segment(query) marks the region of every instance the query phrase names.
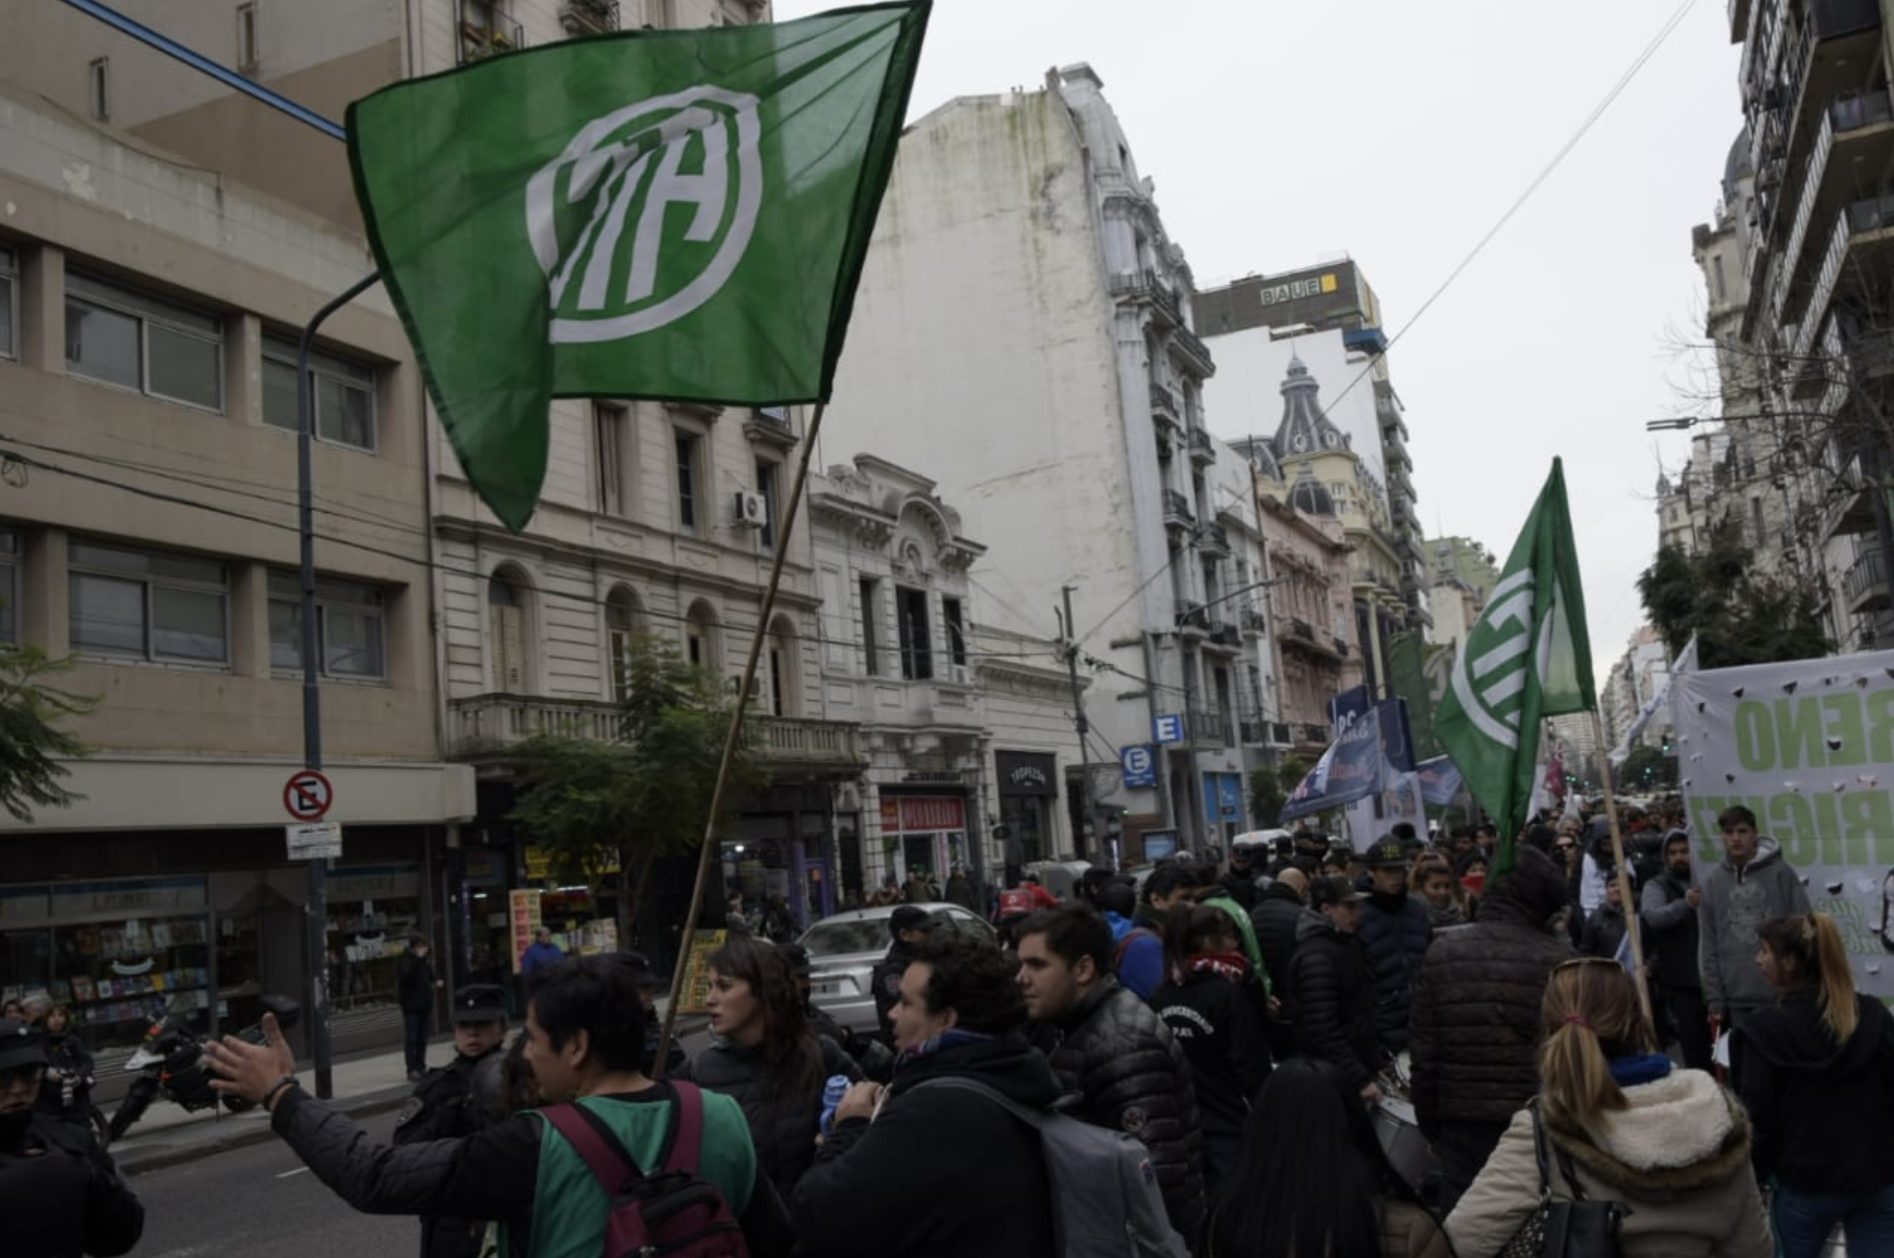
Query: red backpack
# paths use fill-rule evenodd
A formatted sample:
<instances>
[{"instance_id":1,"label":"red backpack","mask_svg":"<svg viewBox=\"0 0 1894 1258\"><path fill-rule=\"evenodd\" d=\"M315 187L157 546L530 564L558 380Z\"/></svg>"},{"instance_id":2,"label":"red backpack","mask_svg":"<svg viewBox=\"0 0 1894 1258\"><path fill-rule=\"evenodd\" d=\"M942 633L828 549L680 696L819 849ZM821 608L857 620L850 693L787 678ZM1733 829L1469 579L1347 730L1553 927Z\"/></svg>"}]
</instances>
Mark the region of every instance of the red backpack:
<instances>
[{"instance_id":1,"label":"red backpack","mask_svg":"<svg viewBox=\"0 0 1894 1258\"><path fill-rule=\"evenodd\" d=\"M720 1188L698 1176L704 1114L702 1094L695 1085L679 1081L668 1085L674 1090L676 1118L657 1174L641 1172L604 1120L586 1108L572 1103L552 1106L540 1111L578 1152L606 1191L610 1208L601 1258L637 1258L658 1253L668 1258L750 1258L746 1240Z\"/></svg>"}]
</instances>

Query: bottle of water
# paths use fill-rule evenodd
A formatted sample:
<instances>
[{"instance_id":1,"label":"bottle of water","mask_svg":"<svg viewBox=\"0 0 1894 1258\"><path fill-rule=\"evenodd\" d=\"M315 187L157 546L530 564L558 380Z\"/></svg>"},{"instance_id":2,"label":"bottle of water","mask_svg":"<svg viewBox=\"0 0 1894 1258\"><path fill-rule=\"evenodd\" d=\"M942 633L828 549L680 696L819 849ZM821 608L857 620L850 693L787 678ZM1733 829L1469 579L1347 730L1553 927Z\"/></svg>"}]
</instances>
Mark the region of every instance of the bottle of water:
<instances>
[{"instance_id":1,"label":"bottle of water","mask_svg":"<svg viewBox=\"0 0 1894 1258\"><path fill-rule=\"evenodd\" d=\"M821 1133L825 1136L829 1134L835 1111L851 1085L851 1081L847 1076L838 1074L828 1078L824 1088L819 1126Z\"/></svg>"}]
</instances>

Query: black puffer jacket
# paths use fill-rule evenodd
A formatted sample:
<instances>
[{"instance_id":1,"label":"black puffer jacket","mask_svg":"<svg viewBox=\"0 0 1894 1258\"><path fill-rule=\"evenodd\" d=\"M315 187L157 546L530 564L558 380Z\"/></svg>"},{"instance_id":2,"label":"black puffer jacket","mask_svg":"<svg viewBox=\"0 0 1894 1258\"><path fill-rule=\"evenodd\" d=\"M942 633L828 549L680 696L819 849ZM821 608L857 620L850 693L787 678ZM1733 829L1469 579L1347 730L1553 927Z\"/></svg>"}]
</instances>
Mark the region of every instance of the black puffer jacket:
<instances>
[{"instance_id":1,"label":"black puffer jacket","mask_svg":"<svg viewBox=\"0 0 1894 1258\"><path fill-rule=\"evenodd\" d=\"M1371 1083L1382 1062L1376 1023L1376 994L1366 955L1358 937L1338 930L1326 917L1312 909L1304 909L1298 925L1298 945L1290 964L1288 988L1300 1054L1332 1063L1353 1092Z\"/></svg>"},{"instance_id":2,"label":"black puffer jacket","mask_svg":"<svg viewBox=\"0 0 1894 1258\"><path fill-rule=\"evenodd\" d=\"M717 1039L673 1075L737 1100L748 1122L760 1167L785 1200L814 1160L825 1079L838 1074L858 1082L863 1076L858 1065L840 1046L825 1036L817 1036L823 1063L806 1097L776 1099L761 1049Z\"/></svg>"},{"instance_id":3,"label":"black puffer jacket","mask_svg":"<svg viewBox=\"0 0 1894 1258\"><path fill-rule=\"evenodd\" d=\"M1489 884L1473 924L1443 933L1429 949L1411 1012L1410 1037L1412 1097L1423 1133L1432 1138L1443 1121L1507 1123L1540 1088L1535 1060L1545 983L1554 966L1574 956L1563 932L1554 935L1547 925L1566 903L1566 879L1549 859L1529 848L1521 848L1515 868Z\"/></svg>"},{"instance_id":4,"label":"black puffer jacket","mask_svg":"<svg viewBox=\"0 0 1894 1258\"><path fill-rule=\"evenodd\" d=\"M1265 1028L1264 995L1253 975L1240 984L1222 975L1197 971L1164 982L1153 995L1151 1005L1185 1052L1205 1131L1240 1137L1251 1103L1273 1066Z\"/></svg>"},{"instance_id":5,"label":"black puffer jacket","mask_svg":"<svg viewBox=\"0 0 1894 1258\"><path fill-rule=\"evenodd\" d=\"M1413 992L1433 931L1424 902L1404 894L1390 896L1376 891L1366 898L1357 934L1366 952L1373 977L1377 1002L1376 1025L1380 1041L1392 1054L1406 1048Z\"/></svg>"},{"instance_id":6,"label":"black puffer jacket","mask_svg":"<svg viewBox=\"0 0 1894 1258\"><path fill-rule=\"evenodd\" d=\"M1289 962L1295 950L1298 919L1304 903L1291 886L1277 881L1263 890L1251 915L1252 924L1272 990L1279 994L1287 990Z\"/></svg>"},{"instance_id":7,"label":"black puffer jacket","mask_svg":"<svg viewBox=\"0 0 1894 1258\"><path fill-rule=\"evenodd\" d=\"M1894 1016L1875 998L1857 995L1858 1022L1847 1043L1839 1046L1824 1023L1814 990L1806 988L1788 993L1779 1004L1746 1018L1732 1033L1732 1082L1754 1125L1753 1155L1758 1178L1765 1183L1773 1175L1788 1187L1804 1192L1870 1194L1894 1184L1894 1142L1887 1138L1894 1125Z\"/></svg>"},{"instance_id":8,"label":"black puffer jacket","mask_svg":"<svg viewBox=\"0 0 1894 1258\"><path fill-rule=\"evenodd\" d=\"M900 1066L879 1116L838 1123L795 1192L791 1211L803 1253L810 1258L951 1258L976 1254L986 1258L1049 1258L1054 1252L1048 1171L1038 1135L994 1103L958 1089L916 1086L948 1075L975 1079L1031 1110L1048 1108L1060 1091L1045 1058L1016 1034L982 1042L951 1045Z\"/></svg>"},{"instance_id":9,"label":"black puffer jacket","mask_svg":"<svg viewBox=\"0 0 1894 1258\"><path fill-rule=\"evenodd\" d=\"M1104 975L1064 1020L1059 1040L1050 1053L1050 1064L1064 1091L1082 1094L1076 1115L1091 1124L1135 1135L1149 1149L1172 1225L1182 1236L1196 1236L1205 1212L1199 1113L1183 1051L1154 1012L1113 978Z\"/></svg>"}]
</instances>

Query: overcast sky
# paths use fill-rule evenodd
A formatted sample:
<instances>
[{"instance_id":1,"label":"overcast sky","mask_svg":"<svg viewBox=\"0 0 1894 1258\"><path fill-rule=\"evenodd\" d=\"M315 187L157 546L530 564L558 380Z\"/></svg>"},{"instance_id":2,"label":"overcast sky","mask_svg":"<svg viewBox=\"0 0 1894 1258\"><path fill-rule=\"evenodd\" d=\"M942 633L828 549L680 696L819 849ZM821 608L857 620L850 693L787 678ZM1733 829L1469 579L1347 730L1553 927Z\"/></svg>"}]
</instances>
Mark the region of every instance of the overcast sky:
<instances>
[{"instance_id":1,"label":"overcast sky","mask_svg":"<svg viewBox=\"0 0 1894 1258\"><path fill-rule=\"evenodd\" d=\"M1345 252L1358 262L1379 296L1389 336L1400 329L1618 80L1675 10L1674 0L1598 0L1563 8L1506 0L1304 0L937 0L910 113L916 118L951 98L1042 85L1047 68L1087 60L1100 75L1173 239L1183 246L1201 288L1247 274L1287 271ZM1477 537L1504 560L1555 455L1564 456L1599 680L1643 618L1634 583L1657 546L1653 484L1687 455L1686 436L1646 434L1646 420L1700 409L1701 368L1678 344L1700 333L1705 300L1691 252L1691 227L1713 216L1725 157L1740 124L1736 57L1720 0L1697 0L1681 25L1534 197L1390 352L1391 375L1406 407L1425 531ZM776 0L778 21L836 7L816 0Z\"/></svg>"}]
</instances>

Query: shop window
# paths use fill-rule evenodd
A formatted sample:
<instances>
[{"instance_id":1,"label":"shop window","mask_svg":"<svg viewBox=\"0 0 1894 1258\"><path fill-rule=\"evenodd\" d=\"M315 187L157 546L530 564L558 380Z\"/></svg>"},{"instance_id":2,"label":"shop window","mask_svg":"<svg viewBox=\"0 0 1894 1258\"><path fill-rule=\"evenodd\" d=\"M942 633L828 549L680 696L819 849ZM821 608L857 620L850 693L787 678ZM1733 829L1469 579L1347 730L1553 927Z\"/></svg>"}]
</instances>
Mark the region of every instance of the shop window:
<instances>
[{"instance_id":1,"label":"shop window","mask_svg":"<svg viewBox=\"0 0 1894 1258\"><path fill-rule=\"evenodd\" d=\"M338 679L379 680L386 678L384 597L381 591L368 584L318 577L316 585L317 658L321 675ZM271 668L300 673L303 667L301 581L299 574L271 571L268 580Z\"/></svg>"},{"instance_id":2,"label":"shop window","mask_svg":"<svg viewBox=\"0 0 1894 1258\"><path fill-rule=\"evenodd\" d=\"M67 371L74 376L213 411L222 410L222 324L218 318L74 272L66 279L65 326Z\"/></svg>"},{"instance_id":3,"label":"shop window","mask_svg":"<svg viewBox=\"0 0 1894 1258\"><path fill-rule=\"evenodd\" d=\"M420 926L419 874L415 866L341 868L329 871L325 884L332 1011L338 1014L383 1009L397 1004L397 968L410 934Z\"/></svg>"},{"instance_id":4,"label":"shop window","mask_svg":"<svg viewBox=\"0 0 1894 1258\"><path fill-rule=\"evenodd\" d=\"M75 650L100 655L197 664L224 664L229 660L228 573L222 562L161 552L146 552L75 541L70 545L70 641Z\"/></svg>"},{"instance_id":5,"label":"shop window","mask_svg":"<svg viewBox=\"0 0 1894 1258\"><path fill-rule=\"evenodd\" d=\"M11 530L0 529L0 642L18 643L19 551L19 535Z\"/></svg>"},{"instance_id":6,"label":"shop window","mask_svg":"<svg viewBox=\"0 0 1894 1258\"><path fill-rule=\"evenodd\" d=\"M18 353L15 340L15 329L18 325L17 308L19 283L17 258L12 250L0 246L0 358L14 358Z\"/></svg>"},{"instance_id":7,"label":"shop window","mask_svg":"<svg viewBox=\"0 0 1894 1258\"><path fill-rule=\"evenodd\" d=\"M933 662L929 631L927 594L924 589L896 587L897 621L903 678L907 680L927 680L933 677Z\"/></svg>"},{"instance_id":8,"label":"shop window","mask_svg":"<svg viewBox=\"0 0 1894 1258\"><path fill-rule=\"evenodd\" d=\"M315 436L320 440L370 452L376 450L375 369L371 366L312 349L309 364L311 396L315 412ZM266 335L263 344L263 419L270 425L297 432L301 429L296 374L298 343Z\"/></svg>"}]
</instances>

